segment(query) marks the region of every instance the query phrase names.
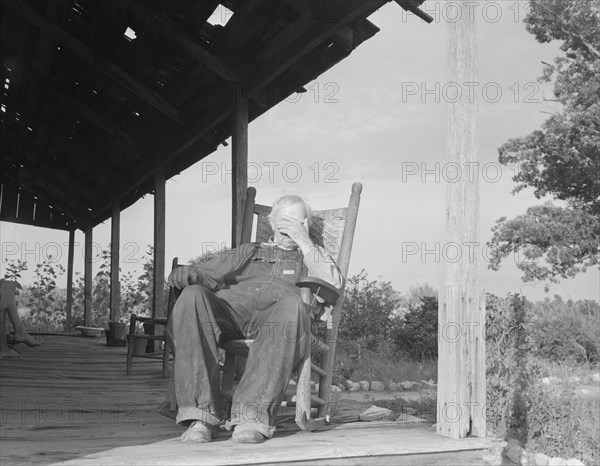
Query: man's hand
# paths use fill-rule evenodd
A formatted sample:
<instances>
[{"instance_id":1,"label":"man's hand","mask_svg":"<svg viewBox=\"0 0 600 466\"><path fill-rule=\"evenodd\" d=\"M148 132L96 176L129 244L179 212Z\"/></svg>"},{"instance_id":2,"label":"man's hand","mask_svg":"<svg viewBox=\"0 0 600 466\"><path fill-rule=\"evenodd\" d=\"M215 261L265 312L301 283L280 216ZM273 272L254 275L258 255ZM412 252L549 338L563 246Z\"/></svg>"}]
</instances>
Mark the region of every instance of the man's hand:
<instances>
[{"instance_id":1,"label":"man's hand","mask_svg":"<svg viewBox=\"0 0 600 466\"><path fill-rule=\"evenodd\" d=\"M279 217L277 224L277 228L282 235L288 237L304 251L311 248L313 245L310 239L306 221L301 221L292 217L283 215Z\"/></svg>"},{"instance_id":2,"label":"man's hand","mask_svg":"<svg viewBox=\"0 0 600 466\"><path fill-rule=\"evenodd\" d=\"M168 281L169 285L176 287L174 288L182 289L190 284L195 282L198 278L198 272L194 268L190 266L184 265L176 268L169 274Z\"/></svg>"}]
</instances>

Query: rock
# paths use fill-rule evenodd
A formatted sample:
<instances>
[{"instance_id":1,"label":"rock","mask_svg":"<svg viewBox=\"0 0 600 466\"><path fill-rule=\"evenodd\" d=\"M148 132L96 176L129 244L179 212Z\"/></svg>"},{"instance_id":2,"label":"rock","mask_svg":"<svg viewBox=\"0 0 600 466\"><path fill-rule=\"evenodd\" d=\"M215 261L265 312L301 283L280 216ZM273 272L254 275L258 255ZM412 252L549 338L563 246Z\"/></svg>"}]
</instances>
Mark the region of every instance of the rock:
<instances>
[{"instance_id":1,"label":"rock","mask_svg":"<svg viewBox=\"0 0 600 466\"><path fill-rule=\"evenodd\" d=\"M505 450L505 454L513 463L520 464L524 452L518 441L514 439L510 439L507 445Z\"/></svg>"},{"instance_id":2,"label":"rock","mask_svg":"<svg viewBox=\"0 0 600 466\"><path fill-rule=\"evenodd\" d=\"M491 466L497 466L501 465L503 461L502 456L502 447L494 447L496 448L491 448L484 450L483 454L483 458L484 464Z\"/></svg>"},{"instance_id":3,"label":"rock","mask_svg":"<svg viewBox=\"0 0 600 466\"><path fill-rule=\"evenodd\" d=\"M596 374L592 374L591 377L592 382L599 383L600 383L600 373L594 373Z\"/></svg>"},{"instance_id":4,"label":"rock","mask_svg":"<svg viewBox=\"0 0 600 466\"><path fill-rule=\"evenodd\" d=\"M564 466L565 462L565 461L563 458L559 457L551 457L548 462L548 466Z\"/></svg>"},{"instance_id":5,"label":"rock","mask_svg":"<svg viewBox=\"0 0 600 466\"><path fill-rule=\"evenodd\" d=\"M335 385L331 385L330 388L330 392L334 393L336 392L341 393L342 391L339 387Z\"/></svg>"},{"instance_id":6,"label":"rock","mask_svg":"<svg viewBox=\"0 0 600 466\"><path fill-rule=\"evenodd\" d=\"M348 393L349 392L357 392L361 390L361 387L359 383L351 382L353 381L348 381L347 386Z\"/></svg>"},{"instance_id":7,"label":"rock","mask_svg":"<svg viewBox=\"0 0 600 466\"><path fill-rule=\"evenodd\" d=\"M583 462L576 458L573 458L566 460L564 463L565 466L585 466L585 464Z\"/></svg>"},{"instance_id":8,"label":"rock","mask_svg":"<svg viewBox=\"0 0 600 466\"><path fill-rule=\"evenodd\" d=\"M337 386L340 391L340 392L344 392L346 389L346 388L343 384L339 383L335 386Z\"/></svg>"},{"instance_id":9,"label":"rock","mask_svg":"<svg viewBox=\"0 0 600 466\"><path fill-rule=\"evenodd\" d=\"M370 387L370 383L368 381L364 380L360 381L358 383L360 386L360 390L364 391L368 391Z\"/></svg>"},{"instance_id":10,"label":"rock","mask_svg":"<svg viewBox=\"0 0 600 466\"><path fill-rule=\"evenodd\" d=\"M536 466L547 466L550 458L546 455L542 453L535 453L534 458L534 462Z\"/></svg>"},{"instance_id":11,"label":"rock","mask_svg":"<svg viewBox=\"0 0 600 466\"><path fill-rule=\"evenodd\" d=\"M385 390L385 387L383 382L379 381L372 381L370 384L370 388L372 391L381 392Z\"/></svg>"},{"instance_id":12,"label":"rock","mask_svg":"<svg viewBox=\"0 0 600 466\"><path fill-rule=\"evenodd\" d=\"M426 422L425 420L416 416L409 414L404 413L395 419L397 422L410 423L421 423Z\"/></svg>"},{"instance_id":13,"label":"rock","mask_svg":"<svg viewBox=\"0 0 600 466\"><path fill-rule=\"evenodd\" d=\"M393 381L389 383L388 388L391 391L397 391L399 389L399 385Z\"/></svg>"},{"instance_id":14,"label":"rock","mask_svg":"<svg viewBox=\"0 0 600 466\"><path fill-rule=\"evenodd\" d=\"M550 378L548 377L543 377L541 380L542 384L546 385L550 385Z\"/></svg>"},{"instance_id":15,"label":"rock","mask_svg":"<svg viewBox=\"0 0 600 466\"><path fill-rule=\"evenodd\" d=\"M422 380L420 381L423 385L431 387L435 387L436 385L436 383L431 379L429 380Z\"/></svg>"},{"instance_id":16,"label":"rock","mask_svg":"<svg viewBox=\"0 0 600 466\"><path fill-rule=\"evenodd\" d=\"M413 382L409 381L403 381L398 384L402 387L403 390L408 390L412 389L415 384Z\"/></svg>"},{"instance_id":17,"label":"rock","mask_svg":"<svg viewBox=\"0 0 600 466\"><path fill-rule=\"evenodd\" d=\"M360 414L359 419L362 421L371 421L381 419L392 414L392 411L388 409L379 407L375 405L371 405L367 410Z\"/></svg>"}]
</instances>

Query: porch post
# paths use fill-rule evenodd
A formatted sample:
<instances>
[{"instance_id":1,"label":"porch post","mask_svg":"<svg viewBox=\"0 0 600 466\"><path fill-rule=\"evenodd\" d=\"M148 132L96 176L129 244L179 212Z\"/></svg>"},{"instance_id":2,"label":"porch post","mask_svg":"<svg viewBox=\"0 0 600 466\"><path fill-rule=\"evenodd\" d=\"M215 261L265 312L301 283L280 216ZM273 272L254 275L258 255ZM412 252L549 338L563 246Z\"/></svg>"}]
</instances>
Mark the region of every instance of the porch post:
<instances>
[{"instance_id":1,"label":"porch post","mask_svg":"<svg viewBox=\"0 0 600 466\"><path fill-rule=\"evenodd\" d=\"M84 326L88 326L91 325L92 313L92 251L93 229L92 225L88 223L85 227L84 259Z\"/></svg>"},{"instance_id":2,"label":"porch post","mask_svg":"<svg viewBox=\"0 0 600 466\"><path fill-rule=\"evenodd\" d=\"M478 104L476 97L463 90L462 97L451 103L449 109L446 171L454 173L453 178L455 182L446 182L446 250L456 252L444 260L444 282L439 307L437 418L437 433L452 438L486 435L485 402L485 311L484 294L480 291L479 272L479 235ZM456 6L464 13L457 22L449 22L449 82L460 83L477 83L477 41L475 15L464 14L468 9L464 1L459 1Z\"/></svg>"},{"instance_id":3,"label":"porch post","mask_svg":"<svg viewBox=\"0 0 600 466\"><path fill-rule=\"evenodd\" d=\"M73 229L69 231L68 253L67 272L66 300L65 309L65 331L70 332L72 324L73 282L74 247L75 234L75 230Z\"/></svg>"},{"instance_id":4,"label":"porch post","mask_svg":"<svg viewBox=\"0 0 600 466\"><path fill-rule=\"evenodd\" d=\"M111 257L110 288L110 322L118 322L120 315L120 279L119 275L120 253L120 200L114 198L112 208L111 233Z\"/></svg>"},{"instance_id":5,"label":"porch post","mask_svg":"<svg viewBox=\"0 0 600 466\"><path fill-rule=\"evenodd\" d=\"M247 177L248 155L248 100L240 87L234 97L232 108L232 211L232 248L240 244L243 213L246 191L248 183Z\"/></svg>"},{"instance_id":6,"label":"porch post","mask_svg":"<svg viewBox=\"0 0 600 466\"><path fill-rule=\"evenodd\" d=\"M165 176L164 165L159 155L155 155L155 182L154 205L154 261L153 292L152 315L155 318L165 317L164 306L164 288L165 266L165 224L166 202Z\"/></svg>"}]
</instances>

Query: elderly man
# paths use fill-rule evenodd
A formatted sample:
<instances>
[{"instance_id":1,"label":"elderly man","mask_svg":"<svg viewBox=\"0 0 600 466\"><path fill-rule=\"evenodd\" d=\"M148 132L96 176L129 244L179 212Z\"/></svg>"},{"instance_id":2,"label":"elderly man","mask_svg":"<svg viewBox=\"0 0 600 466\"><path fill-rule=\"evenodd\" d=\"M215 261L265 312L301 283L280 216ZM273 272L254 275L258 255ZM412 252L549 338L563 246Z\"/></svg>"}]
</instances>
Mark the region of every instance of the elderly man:
<instances>
[{"instance_id":1,"label":"elderly man","mask_svg":"<svg viewBox=\"0 0 600 466\"><path fill-rule=\"evenodd\" d=\"M174 386L178 409L176 423L190 426L182 436L182 442L209 443L221 424L220 372L218 362L218 344L229 339L253 339L245 372L233 396L231 418L226 427L234 429L232 438L243 443L257 443L272 437L275 430L274 420L293 370L304 356L306 338L310 337L308 316L295 283L300 277L308 275L327 281L338 289L343 282L337 267L321 248L313 244L309 237L311 214L309 205L299 196L287 195L275 200L269 219L275 235L267 242L246 244L220 254L197 267L184 266L176 269L169 275L169 284L183 290L170 318L168 333L175 353Z\"/></svg>"}]
</instances>

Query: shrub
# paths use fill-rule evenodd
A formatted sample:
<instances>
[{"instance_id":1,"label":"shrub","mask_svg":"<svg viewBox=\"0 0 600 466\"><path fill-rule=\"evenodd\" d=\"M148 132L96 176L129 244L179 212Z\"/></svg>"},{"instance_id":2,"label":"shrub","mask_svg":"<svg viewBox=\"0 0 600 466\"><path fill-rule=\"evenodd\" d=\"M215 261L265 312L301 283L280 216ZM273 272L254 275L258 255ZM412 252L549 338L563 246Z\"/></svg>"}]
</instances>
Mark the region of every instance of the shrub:
<instances>
[{"instance_id":1,"label":"shrub","mask_svg":"<svg viewBox=\"0 0 600 466\"><path fill-rule=\"evenodd\" d=\"M339 338L350 341L354 341L362 348L374 351L381 347L393 342L394 336L398 329L399 319L396 314L400 304L400 296L392 287L390 282L368 280L367 273L363 270L360 274L354 276L347 280L339 331Z\"/></svg>"},{"instance_id":2,"label":"shrub","mask_svg":"<svg viewBox=\"0 0 600 466\"><path fill-rule=\"evenodd\" d=\"M527 403L524 397L524 392L529 382L529 377L537 371L531 357L532 342L528 331L532 325L531 304L522 296L513 293L504 299L488 294L486 300L486 373L487 385L486 389L488 410L487 415L488 430L495 435L503 437L511 437L526 441L526 429Z\"/></svg>"},{"instance_id":3,"label":"shrub","mask_svg":"<svg viewBox=\"0 0 600 466\"><path fill-rule=\"evenodd\" d=\"M587 396L576 393L573 389L572 383L567 380L562 380L554 385L543 385L539 379L534 383L530 383L527 395L529 405L527 422L528 426L527 449L534 452L542 452L547 455L568 458L576 457L586 464L598 464L600 457L598 438L600 440L600 398L596 396Z\"/></svg>"},{"instance_id":4,"label":"shrub","mask_svg":"<svg viewBox=\"0 0 600 466\"><path fill-rule=\"evenodd\" d=\"M398 349L411 358L418 361L425 360L437 359L438 345L438 298L431 296L422 296L420 305L411 305L408 312L405 315L400 325L394 338Z\"/></svg>"},{"instance_id":5,"label":"shrub","mask_svg":"<svg viewBox=\"0 0 600 466\"><path fill-rule=\"evenodd\" d=\"M590 300L574 302L570 300L564 302L560 296L555 296L553 302L548 299L535 304L536 325L532 330L532 335L535 342L535 352L541 358L559 361L565 361L593 363L600 361L600 341L597 334L600 323L600 307L598 303Z\"/></svg>"}]
</instances>

